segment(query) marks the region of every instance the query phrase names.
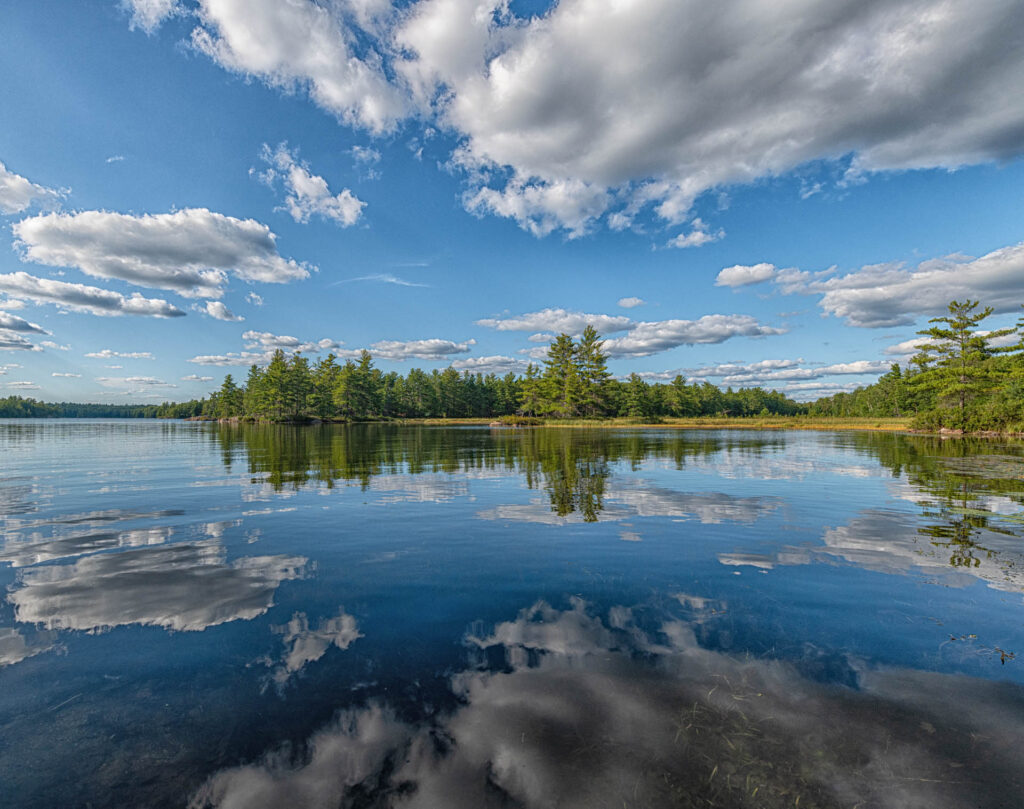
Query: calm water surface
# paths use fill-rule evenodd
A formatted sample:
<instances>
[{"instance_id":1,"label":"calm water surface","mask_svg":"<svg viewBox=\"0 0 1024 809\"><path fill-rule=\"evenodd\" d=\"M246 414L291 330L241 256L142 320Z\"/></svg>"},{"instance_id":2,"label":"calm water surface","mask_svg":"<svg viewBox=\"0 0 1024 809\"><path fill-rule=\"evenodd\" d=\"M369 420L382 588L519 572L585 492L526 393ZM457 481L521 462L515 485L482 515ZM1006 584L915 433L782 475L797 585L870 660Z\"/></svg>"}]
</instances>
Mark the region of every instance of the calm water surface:
<instances>
[{"instance_id":1,"label":"calm water surface","mask_svg":"<svg viewBox=\"0 0 1024 809\"><path fill-rule=\"evenodd\" d=\"M0 421L0 800L4 807L883 807L1020 807L1024 783L1024 445L878 434L463 429L389 426L247 427L170 422Z\"/></svg>"}]
</instances>

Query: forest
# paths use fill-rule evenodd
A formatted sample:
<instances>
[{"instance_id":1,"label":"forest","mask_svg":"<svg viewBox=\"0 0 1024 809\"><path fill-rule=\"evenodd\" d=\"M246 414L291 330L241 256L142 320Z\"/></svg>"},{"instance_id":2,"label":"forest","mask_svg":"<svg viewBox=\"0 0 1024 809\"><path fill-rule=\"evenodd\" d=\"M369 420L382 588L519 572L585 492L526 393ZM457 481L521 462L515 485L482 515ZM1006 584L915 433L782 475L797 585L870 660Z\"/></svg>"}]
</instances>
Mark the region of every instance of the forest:
<instances>
[{"instance_id":1,"label":"forest","mask_svg":"<svg viewBox=\"0 0 1024 809\"><path fill-rule=\"evenodd\" d=\"M981 325L993 312L991 307L979 308L979 301L954 301L948 305L948 314L930 319L931 326L919 332L918 352L904 369L896 364L874 384L817 400L809 405L808 412L814 416L910 416L912 428L933 431L946 429L968 432L1024 432L1024 316L1013 329L985 330Z\"/></svg>"},{"instance_id":2,"label":"forest","mask_svg":"<svg viewBox=\"0 0 1024 809\"><path fill-rule=\"evenodd\" d=\"M415 367L405 376L377 369L369 352L340 364L332 353L312 365L300 353L289 357L277 350L267 367L252 366L244 383L240 384L229 373L220 388L202 403L201 416L276 421L299 421L309 419L354 421L399 418L466 418L520 416L550 419L628 417L647 421L665 416L797 414L805 407L779 393L755 388L722 391L711 383L688 384L681 375L669 384L650 384L634 372L626 381L613 378L609 372L600 334L588 325L578 340L562 333L550 345L542 366L529 365L522 376L462 373L452 367L428 373Z\"/></svg>"},{"instance_id":3,"label":"forest","mask_svg":"<svg viewBox=\"0 0 1024 809\"><path fill-rule=\"evenodd\" d=\"M530 364L523 375L474 374L452 368L427 372L414 367L405 376L376 368L369 352L340 364L332 353L312 364L304 355L275 352L267 366L252 365L244 382L228 374L219 388L204 399L157 405L48 404L16 396L0 399L0 417L135 417L233 419L276 422L357 421L420 418L482 418L519 417L549 420L625 418L649 423L664 418L781 416L910 418L911 427L928 430L1024 432L1024 318L1013 328L986 331L981 325L992 313L992 307L980 308L979 301L953 301L944 316L933 318L919 334L918 352L905 368L896 363L876 383L805 404L791 400L782 393L755 387L723 390L706 381L688 382L681 374L666 383L650 383L635 373L619 380L609 373L601 335L589 325L577 339L561 333L550 344L542 364Z\"/></svg>"}]
</instances>

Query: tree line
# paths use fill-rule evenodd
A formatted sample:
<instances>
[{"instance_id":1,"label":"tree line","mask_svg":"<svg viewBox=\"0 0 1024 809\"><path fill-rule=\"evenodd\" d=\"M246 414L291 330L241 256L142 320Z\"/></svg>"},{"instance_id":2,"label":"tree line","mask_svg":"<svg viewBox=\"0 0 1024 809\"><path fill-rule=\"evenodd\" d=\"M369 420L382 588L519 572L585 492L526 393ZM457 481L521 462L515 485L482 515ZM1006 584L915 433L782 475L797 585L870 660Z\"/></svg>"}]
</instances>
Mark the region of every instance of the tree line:
<instances>
[{"instance_id":1,"label":"tree line","mask_svg":"<svg viewBox=\"0 0 1024 809\"><path fill-rule=\"evenodd\" d=\"M922 339L915 354L905 369L896 364L874 384L820 399L809 405L811 415L844 416L913 416L913 427L930 430L946 428L968 432L989 431L1024 432L1024 317L1012 328L985 330L981 325L993 312L992 307L979 308L980 301L950 301L947 314L930 320L931 326L918 332Z\"/></svg>"},{"instance_id":2,"label":"tree line","mask_svg":"<svg viewBox=\"0 0 1024 809\"><path fill-rule=\"evenodd\" d=\"M376 368L369 351L340 365L332 353L313 364L299 353L289 357L279 349L265 368L253 364L242 385L228 373L220 388L199 406L202 416L220 419L235 418L270 421L329 420L369 420L395 418L456 418L520 416L562 419L624 417L648 419L670 416L735 415L792 415L804 412L805 407L777 392L753 388L723 391L708 382L689 384L679 375L670 383L650 383L634 373L625 381L612 378L600 334L589 325L577 340L565 333L552 340L542 365L529 364L522 376L460 372L453 367L427 372L414 367L404 376Z\"/></svg>"}]
</instances>

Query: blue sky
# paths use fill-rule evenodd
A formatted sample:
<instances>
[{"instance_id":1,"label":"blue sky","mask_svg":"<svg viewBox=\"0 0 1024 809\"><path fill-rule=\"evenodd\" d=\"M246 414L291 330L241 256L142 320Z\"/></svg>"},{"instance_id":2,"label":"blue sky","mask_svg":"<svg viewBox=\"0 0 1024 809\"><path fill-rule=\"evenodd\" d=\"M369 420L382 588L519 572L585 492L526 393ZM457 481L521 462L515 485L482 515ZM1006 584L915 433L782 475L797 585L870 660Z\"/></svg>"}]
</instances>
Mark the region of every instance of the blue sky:
<instances>
[{"instance_id":1,"label":"blue sky","mask_svg":"<svg viewBox=\"0 0 1024 809\"><path fill-rule=\"evenodd\" d=\"M405 373L411 367L520 372L555 333L593 323L607 336L613 371L777 388L803 400L870 382L893 361L906 361L916 331L953 297L979 298L997 309L991 328L1015 322L1024 298L1024 62L1024 5L986 0L974 3L733 0L715 5L688 0L566 0L559 4L486 0L197 0L39 0L2 4L0 29L0 392L49 400L158 401L198 397L279 347L347 356L367 347L380 367Z\"/></svg>"}]
</instances>

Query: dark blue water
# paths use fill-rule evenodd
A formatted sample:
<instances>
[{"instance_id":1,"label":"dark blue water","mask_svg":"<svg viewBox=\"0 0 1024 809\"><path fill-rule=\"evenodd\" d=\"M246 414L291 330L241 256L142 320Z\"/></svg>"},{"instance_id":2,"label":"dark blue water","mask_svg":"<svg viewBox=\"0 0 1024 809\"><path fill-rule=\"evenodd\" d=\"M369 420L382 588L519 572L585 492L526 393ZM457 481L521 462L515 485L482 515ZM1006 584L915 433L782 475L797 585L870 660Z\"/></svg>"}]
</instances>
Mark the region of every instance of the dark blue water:
<instances>
[{"instance_id":1,"label":"dark blue water","mask_svg":"<svg viewBox=\"0 0 1024 809\"><path fill-rule=\"evenodd\" d=\"M168 422L0 421L0 802L3 806L438 807L748 806L753 807L1016 807L1024 789L1024 506L1024 445L863 433L614 431L363 426L253 427Z\"/></svg>"}]
</instances>

